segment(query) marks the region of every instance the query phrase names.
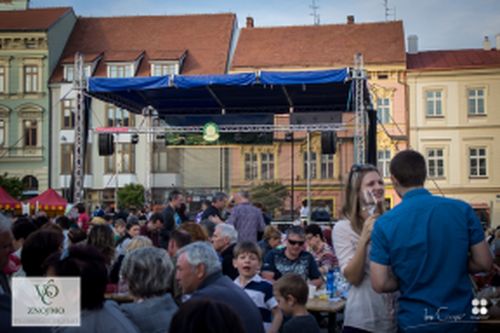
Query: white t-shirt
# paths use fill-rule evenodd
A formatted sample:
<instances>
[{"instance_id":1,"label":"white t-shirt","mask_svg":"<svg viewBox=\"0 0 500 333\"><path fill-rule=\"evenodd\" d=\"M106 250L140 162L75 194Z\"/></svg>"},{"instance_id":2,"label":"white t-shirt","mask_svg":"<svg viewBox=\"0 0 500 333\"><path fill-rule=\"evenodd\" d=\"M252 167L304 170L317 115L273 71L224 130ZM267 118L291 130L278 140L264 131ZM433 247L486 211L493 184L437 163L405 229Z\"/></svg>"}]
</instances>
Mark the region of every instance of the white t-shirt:
<instances>
[{"instance_id":1,"label":"white t-shirt","mask_svg":"<svg viewBox=\"0 0 500 333\"><path fill-rule=\"evenodd\" d=\"M395 294L379 294L374 291L371 285L369 267L369 257L370 245L368 245L364 270L365 274L361 284L357 286L351 286L346 303L344 318L344 325L361 329L373 332L397 332L397 327L395 317ZM332 231L332 240L335 251L342 273L347 265L354 256L359 240L359 235L353 230L349 221L344 219L336 223Z\"/></svg>"}]
</instances>

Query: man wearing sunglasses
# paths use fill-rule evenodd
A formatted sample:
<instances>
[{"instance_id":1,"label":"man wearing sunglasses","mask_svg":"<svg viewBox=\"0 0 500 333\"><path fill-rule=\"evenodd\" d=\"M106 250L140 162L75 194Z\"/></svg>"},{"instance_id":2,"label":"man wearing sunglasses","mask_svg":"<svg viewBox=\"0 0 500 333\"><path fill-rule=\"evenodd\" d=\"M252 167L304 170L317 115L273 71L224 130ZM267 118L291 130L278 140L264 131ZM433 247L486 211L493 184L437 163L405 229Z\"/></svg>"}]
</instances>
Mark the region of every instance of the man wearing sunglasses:
<instances>
[{"instance_id":1,"label":"man wearing sunglasses","mask_svg":"<svg viewBox=\"0 0 500 333\"><path fill-rule=\"evenodd\" d=\"M299 226L291 226L286 232L286 244L285 248L279 249L274 249L269 252L264 259L262 271L262 276L266 279L272 281L276 280L287 273L296 273L300 275L307 281L317 287L321 286L323 282L317 265L312 254L304 250L305 238L304 230Z\"/></svg>"}]
</instances>

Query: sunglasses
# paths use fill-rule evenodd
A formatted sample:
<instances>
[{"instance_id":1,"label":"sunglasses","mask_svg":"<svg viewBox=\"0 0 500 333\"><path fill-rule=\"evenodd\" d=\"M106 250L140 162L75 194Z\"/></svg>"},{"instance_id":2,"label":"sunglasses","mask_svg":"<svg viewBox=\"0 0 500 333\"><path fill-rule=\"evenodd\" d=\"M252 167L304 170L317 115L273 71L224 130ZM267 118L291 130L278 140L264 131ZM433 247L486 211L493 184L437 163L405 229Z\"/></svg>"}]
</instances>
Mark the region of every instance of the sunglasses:
<instances>
[{"instance_id":1,"label":"sunglasses","mask_svg":"<svg viewBox=\"0 0 500 333\"><path fill-rule=\"evenodd\" d=\"M353 179L357 178L356 174L360 172L373 171L378 171L377 167L371 164L353 164L350 171L348 179L348 184L352 184L353 183Z\"/></svg>"},{"instance_id":2,"label":"sunglasses","mask_svg":"<svg viewBox=\"0 0 500 333\"><path fill-rule=\"evenodd\" d=\"M293 246L298 245L302 246L303 244L304 246L305 241L300 241L292 240L288 239L289 244Z\"/></svg>"}]
</instances>

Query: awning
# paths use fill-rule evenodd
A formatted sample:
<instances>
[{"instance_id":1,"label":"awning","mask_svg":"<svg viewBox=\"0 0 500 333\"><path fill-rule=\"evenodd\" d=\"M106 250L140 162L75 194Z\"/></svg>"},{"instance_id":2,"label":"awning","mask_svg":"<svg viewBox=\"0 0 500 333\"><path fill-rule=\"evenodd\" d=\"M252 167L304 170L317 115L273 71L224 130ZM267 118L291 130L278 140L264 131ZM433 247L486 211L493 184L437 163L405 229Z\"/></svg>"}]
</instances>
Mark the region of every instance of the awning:
<instances>
[{"instance_id":1,"label":"awning","mask_svg":"<svg viewBox=\"0 0 500 333\"><path fill-rule=\"evenodd\" d=\"M153 77L121 78L117 79L105 78L90 78L88 92L91 96L114 104L135 113L141 113L143 108L150 106L156 109L162 118L171 115L184 115L233 113L288 113L292 107L294 112L348 111L349 96L351 84L348 68L334 70L320 71L286 72L277 72L263 71L259 73L247 73L216 75L181 75Z\"/></svg>"}]
</instances>

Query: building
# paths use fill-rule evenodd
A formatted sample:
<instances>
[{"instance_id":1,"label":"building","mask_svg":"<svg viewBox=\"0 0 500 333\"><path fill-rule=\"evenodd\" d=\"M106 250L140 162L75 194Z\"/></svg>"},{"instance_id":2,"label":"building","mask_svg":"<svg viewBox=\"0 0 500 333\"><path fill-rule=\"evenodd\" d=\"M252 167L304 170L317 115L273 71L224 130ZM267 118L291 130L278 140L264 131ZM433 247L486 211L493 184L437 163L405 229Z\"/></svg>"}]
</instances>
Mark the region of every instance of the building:
<instances>
[{"instance_id":1,"label":"building","mask_svg":"<svg viewBox=\"0 0 500 333\"><path fill-rule=\"evenodd\" d=\"M290 71L321 70L354 66L354 55L359 52L363 55L374 106L378 113L378 137L377 142L379 167L388 181L388 163L396 151L407 147L407 118L405 82L406 61L403 26L401 21L377 23L354 23L354 17L349 16L346 24L276 27L254 27L254 20L248 17L246 28L241 29L237 46L231 66L231 73L265 70ZM230 181L232 189L247 188L267 181L275 181L285 184L293 194L293 201L289 202L285 210L297 211L302 200L306 199L307 153L305 133L294 133L294 145L281 134L275 134L275 142L270 145L243 145L231 150L231 172ZM312 190L311 198L313 207L326 206L335 218L339 218L342 205L342 197L344 178L349 171L353 161L353 127L354 113L348 112L342 115L342 121L348 128L344 131L338 132L335 148L326 155L322 150L320 133L315 133L311 140L311 168ZM386 199L389 205L393 205L399 199L389 184ZM289 123L288 115L275 116L275 123Z\"/></svg>"},{"instance_id":2,"label":"building","mask_svg":"<svg viewBox=\"0 0 500 333\"><path fill-rule=\"evenodd\" d=\"M51 105L49 98L48 80L57 63L76 20L75 14L71 8L28 9L28 1L1 1L0 6L0 170L22 180L24 188L23 196L32 196L42 192L50 186L50 173L51 165L49 144L50 140Z\"/></svg>"},{"instance_id":3,"label":"building","mask_svg":"<svg viewBox=\"0 0 500 333\"><path fill-rule=\"evenodd\" d=\"M500 102L500 35L496 36L496 48L492 49L489 41L485 40L483 49L447 50L408 53L408 81L410 96L410 145L426 157L428 166L428 187L435 193L464 200L473 206L484 223L495 225L500 225L500 173L496 167L500 162L500 113L498 109Z\"/></svg>"},{"instance_id":4,"label":"building","mask_svg":"<svg viewBox=\"0 0 500 333\"><path fill-rule=\"evenodd\" d=\"M109 17L95 18L79 18L51 79L52 104L58 106L53 109L52 132L57 134L52 142L52 165L51 172L52 186L68 194L70 186L74 145L74 128L75 92L72 85L75 74L74 65L75 53L83 54L85 76L117 78L155 76L175 74L225 74L229 67L229 57L236 28L236 18L234 14L208 14L204 15ZM145 134L135 138L130 134L114 134L115 152L109 156L98 156L98 134L91 130L89 136L84 183L87 203L111 205L115 200L115 191L126 184L134 183L146 184L150 180L154 203L163 203L169 190L175 187L184 188L194 197L211 193L221 186L220 162L224 163L222 150L166 146L164 137L156 137L149 143ZM147 127L145 118L93 98L91 105L91 128L106 127ZM157 119L155 125L169 123L171 119Z\"/></svg>"}]
</instances>

